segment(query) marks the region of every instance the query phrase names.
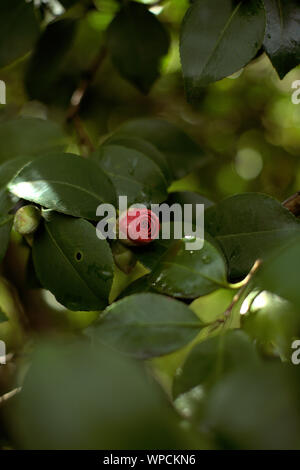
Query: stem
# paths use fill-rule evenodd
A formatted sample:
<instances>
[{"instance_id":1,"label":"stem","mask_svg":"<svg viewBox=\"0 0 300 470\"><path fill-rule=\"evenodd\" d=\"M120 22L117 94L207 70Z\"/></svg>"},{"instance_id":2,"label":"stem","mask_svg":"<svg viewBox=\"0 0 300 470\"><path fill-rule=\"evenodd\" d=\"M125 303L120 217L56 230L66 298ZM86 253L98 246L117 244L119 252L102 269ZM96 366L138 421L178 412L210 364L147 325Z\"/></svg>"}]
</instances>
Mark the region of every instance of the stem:
<instances>
[{"instance_id":1,"label":"stem","mask_svg":"<svg viewBox=\"0 0 300 470\"><path fill-rule=\"evenodd\" d=\"M0 397L0 406L7 402L8 400L12 398L16 395L21 391L21 387L19 387L14 389L9 392L8 392Z\"/></svg>"},{"instance_id":2,"label":"stem","mask_svg":"<svg viewBox=\"0 0 300 470\"><path fill-rule=\"evenodd\" d=\"M256 260L254 264L246 278L244 280L241 287L235 296L234 296L232 301L228 308L227 308L223 314L223 317L219 319L215 322L217 325L222 324L224 325L229 318L230 318L232 311L235 306L239 301L244 293L249 283L260 266L261 266L262 262L261 260Z\"/></svg>"},{"instance_id":3,"label":"stem","mask_svg":"<svg viewBox=\"0 0 300 470\"><path fill-rule=\"evenodd\" d=\"M77 88L73 93L70 101L70 105L67 113L66 122L73 122L78 137L79 145L83 154L83 156L87 156L87 154L95 150L94 146L89 136L84 127L79 115L82 102L88 90L92 83L99 68L102 64L106 56L107 51L105 46L102 46L98 54L88 70L84 72L82 77Z\"/></svg>"},{"instance_id":4,"label":"stem","mask_svg":"<svg viewBox=\"0 0 300 470\"><path fill-rule=\"evenodd\" d=\"M289 197L289 198L282 203L282 205L286 208L297 217L299 217L300 215L300 191L298 191L298 192Z\"/></svg>"}]
</instances>

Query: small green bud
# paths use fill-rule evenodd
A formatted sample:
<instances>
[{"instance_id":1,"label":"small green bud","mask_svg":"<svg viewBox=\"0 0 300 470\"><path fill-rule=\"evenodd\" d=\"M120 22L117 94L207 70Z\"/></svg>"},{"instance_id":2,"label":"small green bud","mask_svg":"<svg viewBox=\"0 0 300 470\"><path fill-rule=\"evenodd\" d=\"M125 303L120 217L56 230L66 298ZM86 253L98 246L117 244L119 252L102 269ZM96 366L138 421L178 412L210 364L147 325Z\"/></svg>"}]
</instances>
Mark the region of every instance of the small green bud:
<instances>
[{"instance_id":1,"label":"small green bud","mask_svg":"<svg viewBox=\"0 0 300 470\"><path fill-rule=\"evenodd\" d=\"M14 219L14 225L13 227L15 231L22 235L30 235L36 231L39 225L41 217L41 213L39 209L35 206L31 205L27 205L20 208L16 213Z\"/></svg>"}]
</instances>

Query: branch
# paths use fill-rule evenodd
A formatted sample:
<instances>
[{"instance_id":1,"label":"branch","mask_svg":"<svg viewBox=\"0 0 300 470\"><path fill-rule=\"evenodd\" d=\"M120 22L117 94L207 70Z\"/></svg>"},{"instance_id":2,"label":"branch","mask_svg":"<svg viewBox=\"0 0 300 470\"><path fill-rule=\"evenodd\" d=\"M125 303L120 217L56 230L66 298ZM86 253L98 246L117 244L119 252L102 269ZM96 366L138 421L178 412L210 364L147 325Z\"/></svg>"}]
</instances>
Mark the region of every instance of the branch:
<instances>
[{"instance_id":1,"label":"branch","mask_svg":"<svg viewBox=\"0 0 300 470\"><path fill-rule=\"evenodd\" d=\"M70 105L67 113L66 122L73 122L78 138L79 144L81 148L83 154L85 157L89 153L95 150L94 146L88 134L85 129L83 124L80 118L80 110L82 102L88 90L92 83L99 68L103 62L106 56L107 51L106 47L102 47L99 53L93 62L90 67L83 75L77 88L73 93L70 101Z\"/></svg>"},{"instance_id":2,"label":"branch","mask_svg":"<svg viewBox=\"0 0 300 470\"><path fill-rule=\"evenodd\" d=\"M286 200L281 204L297 217L299 217L300 215L300 191L298 191L298 192L291 196Z\"/></svg>"}]
</instances>

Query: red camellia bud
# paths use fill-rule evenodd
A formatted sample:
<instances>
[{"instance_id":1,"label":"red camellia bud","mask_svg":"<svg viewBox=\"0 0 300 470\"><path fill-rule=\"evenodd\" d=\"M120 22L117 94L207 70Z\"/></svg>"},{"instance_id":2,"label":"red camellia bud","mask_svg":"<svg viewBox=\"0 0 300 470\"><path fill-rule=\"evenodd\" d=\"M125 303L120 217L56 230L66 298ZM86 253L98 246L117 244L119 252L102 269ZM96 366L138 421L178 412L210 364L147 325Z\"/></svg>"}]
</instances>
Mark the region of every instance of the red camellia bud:
<instances>
[{"instance_id":1,"label":"red camellia bud","mask_svg":"<svg viewBox=\"0 0 300 470\"><path fill-rule=\"evenodd\" d=\"M144 245L149 243L157 238L159 234L160 226L159 219L153 211L146 209L131 208L125 213L120 215L119 222L119 236L120 240L124 239L136 245Z\"/></svg>"}]
</instances>

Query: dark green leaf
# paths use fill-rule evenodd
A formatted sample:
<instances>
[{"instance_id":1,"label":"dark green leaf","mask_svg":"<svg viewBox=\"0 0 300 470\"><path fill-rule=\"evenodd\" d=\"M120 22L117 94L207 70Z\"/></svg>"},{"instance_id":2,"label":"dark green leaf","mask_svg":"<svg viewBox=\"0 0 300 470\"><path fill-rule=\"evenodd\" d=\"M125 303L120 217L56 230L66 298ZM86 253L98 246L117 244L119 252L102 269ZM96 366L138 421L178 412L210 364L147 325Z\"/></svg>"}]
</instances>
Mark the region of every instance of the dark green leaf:
<instances>
[{"instance_id":1,"label":"dark green leaf","mask_svg":"<svg viewBox=\"0 0 300 470\"><path fill-rule=\"evenodd\" d=\"M36 203L50 209L70 215L96 220L96 208L102 203L108 203L115 204L115 192L112 184L108 178L100 168L93 162L73 154L58 154L39 158L27 164L10 183L8 187L11 192L19 197Z\"/></svg>"},{"instance_id":2,"label":"dark green leaf","mask_svg":"<svg viewBox=\"0 0 300 470\"><path fill-rule=\"evenodd\" d=\"M192 311L184 304L169 298L155 294L138 294L123 299L112 305L108 308L104 317L100 319L98 324L91 328L91 334L93 338L103 343L113 347L140 359L144 359L167 354L177 350L189 343L199 332L202 329L203 325Z\"/></svg>"},{"instance_id":3,"label":"dark green leaf","mask_svg":"<svg viewBox=\"0 0 300 470\"><path fill-rule=\"evenodd\" d=\"M8 319L5 313L0 309L0 324L5 322L9 320Z\"/></svg>"},{"instance_id":4,"label":"dark green leaf","mask_svg":"<svg viewBox=\"0 0 300 470\"><path fill-rule=\"evenodd\" d=\"M286 209L277 201L270 197L262 194L254 193L245 193L230 197L205 211L205 225L206 229L220 244L226 256L229 266L229 274L232 281L239 280L247 275L254 263L258 259L264 259L268 252L274 247L278 247L289 240L289 238L298 233L300 229L299 221Z\"/></svg>"},{"instance_id":5,"label":"dark green leaf","mask_svg":"<svg viewBox=\"0 0 300 470\"><path fill-rule=\"evenodd\" d=\"M40 38L31 57L25 79L26 87L30 98L43 101L57 93L57 87L56 82L58 78L67 53L71 47L76 30L77 22L68 18L55 21L48 25Z\"/></svg>"},{"instance_id":6,"label":"dark green leaf","mask_svg":"<svg viewBox=\"0 0 300 470\"><path fill-rule=\"evenodd\" d=\"M31 157L52 152L62 151L66 147L67 143L66 139L61 130L56 124L50 121L36 118L19 118L0 123L0 162L2 162L17 157L29 156Z\"/></svg>"},{"instance_id":7,"label":"dark green leaf","mask_svg":"<svg viewBox=\"0 0 300 470\"><path fill-rule=\"evenodd\" d=\"M113 259L109 245L105 240L99 240L96 236L96 231L93 225L85 220L56 215L52 218L50 222L46 222L44 228L39 231L35 238L33 248L33 257L36 274L43 287L51 291L59 302L72 310L99 310L106 307L112 283L114 270Z\"/></svg>"},{"instance_id":8,"label":"dark green leaf","mask_svg":"<svg viewBox=\"0 0 300 470\"><path fill-rule=\"evenodd\" d=\"M117 132L117 135L109 138L105 143L122 146L131 149L133 149L145 155L158 165L164 175L166 180L169 185L172 178L171 179L170 169L168 163L164 154L160 151L152 144L143 139L134 137L130 135L128 136L119 136Z\"/></svg>"},{"instance_id":9,"label":"dark green leaf","mask_svg":"<svg viewBox=\"0 0 300 470\"><path fill-rule=\"evenodd\" d=\"M159 203L163 201L167 198L167 184L164 175L156 163L150 158L139 151L122 146L110 144L102 146L92 154L93 160L97 162L104 172L109 176L115 187L117 196L127 195L128 199L128 206L137 203L142 203L146 205L153 203Z\"/></svg>"},{"instance_id":10,"label":"dark green leaf","mask_svg":"<svg viewBox=\"0 0 300 470\"><path fill-rule=\"evenodd\" d=\"M13 216L9 214L10 209L14 206L11 198L5 189L0 189L0 262L1 262L6 252L8 245L13 222Z\"/></svg>"},{"instance_id":11,"label":"dark green leaf","mask_svg":"<svg viewBox=\"0 0 300 470\"><path fill-rule=\"evenodd\" d=\"M273 65L277 71L281 79L292 69L300 64L300 6L298 0L264 0L267 17L267 24L266 33L264 41L264 47Z\"/></svg>"},{"instance_id":12,"label":"dark green leaf","mask_svg":"<svg viewBox=\"0 0 300 470\"><path fill-rule=\"evenodd\" d=\"M300 259L300 236L298 235L293 238L289 243L278 247L265 261L257 272L253 280L253 285L260 290L267 290L294 303L298 306L300 305L299 273Z\"/></svg>"},{"instance_id":13,"label":"dark green leaf","mask_svg":"<svg viewBox=\"0 0 300 470\"><path fill-rule=\"evenodd\" d=\"M199 250L186 249L185 244L185 239L173 242L167 251L158 262L153 271L150 277L151 287L158 292L178 298L193 299L211 292L221 287L227 286L225 261L220 251L210 241L205 240L203 248Z\"/></svg>"},{"instance_id":14,"label":"dark green leaf","mask_svg":"<svg viewBox=\"0 0 300 470\"><path fill-rule=\"evenodd\" d=\"M300 434L299 391L299 367L268 363L259 367L246 363L241 363L239 368L223 377L210 392L205 408L205 417L201 424L215 434L219 444L218 448L253 450L278 449L299 449Z\"/></svg>"},{"instance_id":15,"label":"dark green leaf","mask_svg":"<svg viewBox=\"0 0 300 470\"><path fill-rule=\"evenodd\" d=\"M260 344L269 347L273 345L283 358L288 360L291 354L291 346L294 337L300 337L300 318L298 310L289 302L281 298L276 295L266 291L260 292L252 291L250 295L243 302L241 311L243 315L241 317L241 323L244 330L254 339Z\"/></svg>"},{"instance_id":16,"label":"dark green leaf","mask_svg":"<svg viewBox=\"0 0 300 470\"><path fill-rule=\"evenodd\" d=\"M239 70L254 58L263 41L265 29L265 12L261 0L234 1L228 0L197 0L191 6L184 19L181 34L181 58L187 96L190 101L195 100L203 93L200 88L228 76Z\"/></svg>"},{"instance_id":17,"label":"dark green leaf","mask_svg":"<svg viewBox=\"0 0 300 470\"><path fill-rule=\"evenodd\" d=\"M169 39L167 31L154 14L148 11L147 6L133 2L126 2L123 6L110 25L108 29L108 45L112 58L113 62L123 77L127 79L143 92L147 93L159 75L160 62L162 57L168 52L169 44Z\"/></svg>"},{"instance_id":18,"label":"dark green leaf","mask_svg":"<svg viewBox=\"0 0 300 470\"><path fill-rule=\"evenodd\" d=\"M9 64L18 58L26 54L32 47L39 33L39 28L37 20L35 16L33 2L28 2L24 0L1 0L0 5L0 68Z\"/></svg>"},{"instance_id":19,"label":"dark green leaf","mask_svg":"<svg viewBox=\"0 0 300 470\"><path fill-rule=\"evenodd\" d=\"M179 426L178 418L154 380L149 377L142 365L103 347L91 346L83 341L72 342L64 337L63 341L47 343L35 348L30 366L21 392L9 410L9 423L19 447L27 449L116 449L155 449L160 448L173 449L186 448L188 444Z\"/></svg>"},{"instance_id":20,"label":"dark green leaf","mask_svg":"<svg viewBox=\"0 0 300 470\"><path fill-rule=\"evenodd\" d=\"M146 118L129 121L121 125L114 135L131 136L141 138L148 141L159 149L166 157L174 178L180 179L196 167L205 164L208 160L204 157L203 152L197 144L186 134L179 128L168 122L160 119Z\"/></svg>"},{"instance_id":21,"label":"dark green leaf","mask_svg":"<svg viewBox=\"0 0 300 470\"><path fill-rule=\"evenodd\" d=\"M237 330L231 330L223 334L206 340L196 345L189 354L180 373L176 376L173 388L173 393L175 397L192 389L200 385L206 387L210 387L220 380L220 378L237 368L243 367L243 363L254 363L258 361L258 357L252 344L249 338L244 332Z\"/></svg>"},{"instance_id":22,"label":"dark green leaf","mask_svg":"<svg viewBox=\"0 0 300 470\"><path fill-rule=\"evenodd\" d=\"M196 211L195 209L197 204L203 204L205 209L206 209L214 205L214 203L205 197L195 192L189 191L182 191L178 192L171 192L167 202L171 205L175 203L180 204L183 208L185 204L191 204L193 208L193 216L191 222L194 223L196 222L195 217Z\"/></svg>"}]
</instances>

